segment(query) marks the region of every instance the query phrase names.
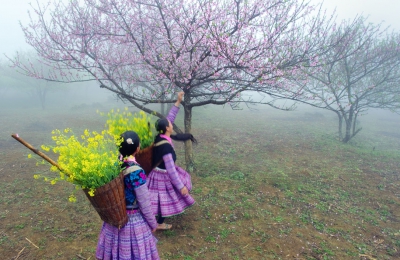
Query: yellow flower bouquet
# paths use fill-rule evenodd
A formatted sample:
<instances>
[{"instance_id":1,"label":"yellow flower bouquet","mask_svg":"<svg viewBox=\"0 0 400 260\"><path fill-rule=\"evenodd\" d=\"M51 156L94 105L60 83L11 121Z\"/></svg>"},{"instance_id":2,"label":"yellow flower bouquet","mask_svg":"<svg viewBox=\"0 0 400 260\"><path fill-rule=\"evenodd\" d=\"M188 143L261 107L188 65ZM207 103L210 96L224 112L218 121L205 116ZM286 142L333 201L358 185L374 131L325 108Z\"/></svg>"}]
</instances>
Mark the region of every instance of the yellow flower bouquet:
<instances>
[{"instance_id":1,"label":"yellow flower bouquet","mask_svg":"<svg viewBox=\"0 0 400 260\"><path fill-rule=\"evenodd\" d=\"M117 110L117 111L112 110L107 114L108 118L106 125L111 133L117 136L128 130L134 131L138 134L140 138L140 142L141 150L135 156L136 160L144 170L146 174L149 174L153 167L152 162L152 156L154 136L151 130L150 125L150 121L154 121L153 120L152 116L147 116L142 110L137 114L131 114L126 107L124 111Z\"/></svg>"},{"instance_id":2,"label":"yellow flower bouquet","mask_svg":"<svg viewBox=\"0 0 400 260\"><path fill-rule=\"evenodd\" d=\"M129 130L137 133L140 138L140 143L141 149L148 147L153 143L154 136L150 126L150 122L154 120L152 116L148 116L145 112L141 111L138 113L133 114L127 110L129 108L125 108L123 111L119 110L111 110L107 115L108 118L106 122L106 126L109 132L115 136L118 137L124 132ZM104 112L99 115L105 116Z\"/></svg>"},{"instance_id":3,"label":"yellow flower bouquet","mask_svg":"<svg viewBox=\"0 0 400 260\"><path fill-rule=\"evenodd\" d=\"M122 140L120 136L123 132L129 130L137 132L141 140L141 147L145 148L153 142L153 134L150 128L150 118L143 111L138 114L131 114L126 107L123 111L117 110L112 110L107 115L108 119L105 125L107 129L100 132L86 130L80 135L75 135L72 129L68 128L62 131L58 130L52 130L52 139L55 145L42 145L41 148L46 152L52 152L58 155L56 163L43 153L35 149L25 142L17 135L11 135L16 139L40 156L52 164L50 168L51 171L60 173L59 177L51 178L38 174L33 176L37 179L41 178L54 184L60 180L65 180L73 184L82 189L103 220L111 224L118 226L122 226L126 223L127 219L125 208L125 202L123 186L123 174L121 171L121 160L119 160L119 155L118 148ZM112 201L108 201L110 197L115 197L118 193L120 198L118 202ZM113 215L117 215L117 220L110 219L110 209ZM70 195L69 200L72 202L76 200L75 195ZM103 212L104 208L108 212Z\"/></svg>"},{"instance_id":4,"label":"yellow flower bouquet","mask_svg":"<svg viewBox=\"0 0 400 260\"><path fill-rule=\"evenodd\" d=\"M42 145L41 147L44 151L48 151L52 150L54 153L59 155L57 161L59 168L53 165L50 169L51 171L60 172L60 178L55 178L51 180L53 184L60 179L65 180L82 188L88 190L89 195L93 196L96 189L111 181L119 175L121 171L120 167L121 163L118 159L119 154L117 148L121 142L121 138L113 135L108 131L104 130L100 133L95 131L91 132L86 129L81 136L75 136L71 129L68 128L63 131L57 130L52 130L52 139L55 143L54 147ZM72 194L69 200L74 202L75 198ZM41 175L35 175L36 179Z\"/></svg>"},{"instance_id":5,"label":"yellow flower bouquet","mask_svg":"<svg viewBox=\"0 0 400 260\"><path fill-rule=\"evenodd\" d=\"M151 116L147 116L143 111L133 114L126 108L123 110L112 110L106 114L99 112L99 114L108 118L105 125L107 129L100 132L95 131L91 132L87 129L80 135L75 135L72 129L68 128L61 131L57 129L52 131L52 139L55 145L42 145L41 148L47 152L51 151L58 155L57 166L53 164L49 170L60 173L60 177L50 178L46 176L34 175L36 179L41 178L54 184L60 180L65 180L80 187L80 188L89 190L89 194L93 196L95 192L96 188L100 187L117 177L121 171L121 162L118 158L119 154L118 147L122 140L120 136L124 132L129 130L134 131L138 134L141 140L141 148L147 148L153 141L153 134L150 127ZM75 201L75 197L72 194L68 200Z\"/></svg>"}]
</instances>

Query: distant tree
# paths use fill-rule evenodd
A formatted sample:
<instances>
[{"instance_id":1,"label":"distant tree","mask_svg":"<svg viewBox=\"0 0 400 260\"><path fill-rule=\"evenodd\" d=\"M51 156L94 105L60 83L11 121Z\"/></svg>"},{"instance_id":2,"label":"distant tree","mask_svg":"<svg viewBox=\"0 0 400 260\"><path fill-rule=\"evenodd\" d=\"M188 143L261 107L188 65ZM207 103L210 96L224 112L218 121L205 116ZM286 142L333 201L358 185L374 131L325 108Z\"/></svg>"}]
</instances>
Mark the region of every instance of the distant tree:
<instances>
[{"instance_id":1,"label":"distant tree","mask_svg":"<svg viewBox=\"0 0 400 260\"><path fill-rule=\"evenodd\" d=\"M364 114L371 108L388 109L392 111L399 111L400 107L400 34L381 29L380 25L367 24L365 18L356 18L356 26L352 26L356 32L345 38L341 37L341 30L331 33L330 39L335 42L339 36L343 41L324 54L319 56L321 66L310 68L303 67L302 70L307 77L292 77L291 79L298 87L296 99L320 108L324 108L337 114L339 123L338 127L339 137L342 142L346 143L362 129L357 127L358 116Z\"/></svg>"},{"instance_id":2,"label":"distant tree","mask_svg":"<svg viewBox=\"0 0 400 260\"><path fill-rule=\"evenodd\" d=\"M5 63L0 67L1 73L3 78L8 80L12 84L8 87L11 87L15 90L19 90L26 93L31 97L36 96L39 100L41 108L44 109L46 108L46 98L50 90L53 90L61 85L57 82L51 82L41 78L37 79L31 77L25 74L25 69L21 70L18 66L14 66L10 63ZM18 60L28 66L32 69L38 71L43 75L47 76L54 73L52 68L44 64L43 63L42 59L33 52L27 52L23 53L18 53Z\"/></svg>"},{"instance_id":3,"label":"distant tree","mask_svg":"<svg viewBox=\"0 0 400 260\"><path fill-rule=\"evenodd\" d=\"M8 78L7 73L8 66L7 63L0 60L0 96L3 97L4 97L5 93L10 90L10 85L13 84L12 81L12 79Z\"/></svg>"},{"instance_id":4,"label":"distant tree","mask_svg":"<svg viewBox=\"0 0 400 260\"><path fill-rule=\"evenodd\" d=\"M173 103L175 95L171 95L174 91L183 90L185 95L183 104L185 132L190 134L192 125L192 111L194 107L211 104L220 105L229 104L235 108L240 102L256 103L249 99L244 99L241 93L251 91L281 96L283 92L291 93L281 78L285 75L298 73L304 63L314 63L318 56L330 48L327 44L326 37L335 27L329 18L319 10L320 6L312 6L309 2L300 0L217 0L153 0L145 1L121 0L72 0L67 2L55 1L53 6L39 4L34 8L35 16L28 26L22 26L27 41L49 65L60 71L61 77L54 75L45 76L14 58L15 65L25 69L28 75L53 81L73 82L91 80L98 81L100 87L108 89L138 108L150 113L155 112L145 105L157 103ZM190 142L185 142L186 163L189 170L193 167L192 147ZM270 101L257 103L273 105ZM86 73L83 77L75 70Z\"/></svg>"}]
</instances>

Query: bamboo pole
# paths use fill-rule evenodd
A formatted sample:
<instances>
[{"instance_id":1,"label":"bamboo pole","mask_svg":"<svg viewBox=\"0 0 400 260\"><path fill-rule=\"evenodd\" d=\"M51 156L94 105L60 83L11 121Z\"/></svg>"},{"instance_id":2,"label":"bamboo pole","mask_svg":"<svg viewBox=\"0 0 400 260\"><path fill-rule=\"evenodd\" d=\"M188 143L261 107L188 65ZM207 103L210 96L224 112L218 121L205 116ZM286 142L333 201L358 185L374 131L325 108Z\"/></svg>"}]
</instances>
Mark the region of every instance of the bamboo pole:
<instances>
[{"instance_id":1,"label":"bamboo pole","mask_svg":"<svg viewBox=\"0 0 400 260\"><path fill-rule=\"evenodd\" d=\"M70 174L61 168L60 165L45 154L39 150L35 148L20 137L19 136L18 134L12 134L11 136L29 149L33 152L41 157L47 161L54 166L55 166L62 172L69 176Z\"/></svg>"}]
</instances>

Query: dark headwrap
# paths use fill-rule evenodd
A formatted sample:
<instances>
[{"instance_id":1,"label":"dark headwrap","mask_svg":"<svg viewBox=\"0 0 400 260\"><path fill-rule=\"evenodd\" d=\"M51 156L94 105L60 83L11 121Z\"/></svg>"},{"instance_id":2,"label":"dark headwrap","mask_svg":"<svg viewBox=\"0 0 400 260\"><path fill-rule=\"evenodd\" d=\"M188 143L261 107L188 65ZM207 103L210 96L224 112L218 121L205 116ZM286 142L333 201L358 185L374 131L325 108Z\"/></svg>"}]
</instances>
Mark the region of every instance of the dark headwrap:
<instances>
[{"instance_id":1,"label":"dark headwrap","mask_svg":"<svg viewBox=\"0 0 400 260\"><path fill-rule=\"evenodd\" d=\"M119 151L123 157L126 157L131 155L136 151L140 144L140 139L136 132L132 131L127 131L120 135L123 139L123 140L120 145Z\"/></svg>"}]
</instances>

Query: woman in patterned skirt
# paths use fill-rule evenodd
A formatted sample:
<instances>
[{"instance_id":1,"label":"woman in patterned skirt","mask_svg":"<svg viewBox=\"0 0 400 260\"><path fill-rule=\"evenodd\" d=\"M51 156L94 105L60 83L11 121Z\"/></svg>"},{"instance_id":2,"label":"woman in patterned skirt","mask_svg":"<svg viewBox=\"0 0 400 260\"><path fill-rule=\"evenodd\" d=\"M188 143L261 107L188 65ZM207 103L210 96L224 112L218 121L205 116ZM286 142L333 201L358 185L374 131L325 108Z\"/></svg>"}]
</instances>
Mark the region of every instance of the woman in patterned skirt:
<instances>
[{"instance_id":1,"label":"woman in patterned skirt","mask_svg":"<svg viewBox=\"0 0 400 260\"><path fill-rule=\"evenodd\" d=\"M123 161L123 166L125 175L124 180L125 197L128 217L128 223L123 227L119 229L116 227L104 222L99 237L96 253L96 258L103 260L158 260L159 257L156 245L157 241L151 232L155 232L157 225L156 219L152 211L148 189L146 182L146 176L143 170L137 163L134 156L140 149L140 140L137 134L132 131L127 131L121 135L123 139L119 150Z\"/></svg>"},{"instance_id":2,"label":"woman in patterned skirt","mask_svg":"<svg viewBox=\"0 0 400 260\"><path fill-rule=\"evenodd\" d=\"M153 163L156 167L152 170L148 176L148 185L151 196L151 203L154 214L158 216L158 230L170 229L172 225L164 223L165 218L182 213L188 207L196 202L189 193L192 187L191 180L191 176L184 170L175 164L176 156L171 138L178 141L190 140L195 143L196 141L191 134L184 134L172 135L173 129L172 123L173 123L179 110L179 106L183 98L184 92L179 92L177 100L175 104L171 109L167 117L156 121L156 130L160 133L156 136L154 144L164 141L164 143L153 148Z\"/></svg>"}]
</instances>

